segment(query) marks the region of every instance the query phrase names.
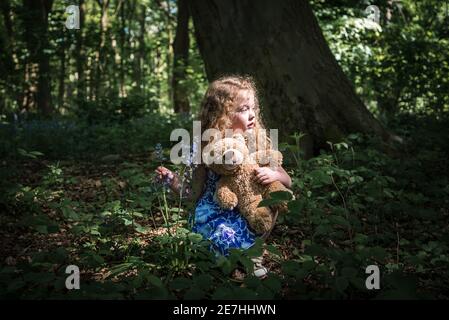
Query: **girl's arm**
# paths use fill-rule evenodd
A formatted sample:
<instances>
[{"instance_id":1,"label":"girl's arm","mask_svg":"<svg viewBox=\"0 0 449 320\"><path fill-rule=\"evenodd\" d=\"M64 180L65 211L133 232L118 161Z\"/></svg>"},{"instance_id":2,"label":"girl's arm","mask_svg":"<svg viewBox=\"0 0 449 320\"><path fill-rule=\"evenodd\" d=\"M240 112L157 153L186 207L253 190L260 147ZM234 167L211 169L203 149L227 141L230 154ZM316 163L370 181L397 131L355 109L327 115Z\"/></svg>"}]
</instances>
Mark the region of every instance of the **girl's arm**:
<instances>
[{"instance_id":1,"label":"girl's arm","mask_svg":"<svg viewBox=\"0 0 449 320\"><path fill-rule=\"evenodd\" d=\"M162 166L160 166L155 170L157 182L158 181L167 184L170 188L175 194L179 195L180 191L180 189L179 176L168 169Z\"/></svg>"},{"instance_id":2,"label":"girl's arm","mask_svg":"<svg viewBox=\"0 0 449 320\"><path fill-rule=\"evenodd\" d=\"M173 192L178 196L182 193L183 197L188 201L195 201L201 196L206 178L206 172L204 166L200 165L194 169L192 176L192 183L190 184L186 182L182 184L179 176L168 169L162 166L158 167L155 171L157 175L157 179L162 183L165 181Z\"/></svg>"},{"instance_id":3,"label":"girl's arm","mask_svg":"<svg viewBox=\"0 0 449 320\"><path fill-rule=\"evenodd\" d=\"M279 166L277 169L278 177L277 181L278 180L286 187L290 189L292 184L292 181L288 173L284 170L282 166Z\"/></svg>"},{"instance_id":4,"label":"girl's arm","mask_svg":"<svg viewBox=\"0 0 449 320\"><path fill-rule=\"evenodd\" d=\"M291 188L291 186L292 182L290 177L286 171L280 166L276 168L278 169L272 169L269 167L260 167L256 169L255 168L256 173L255 180L256 181L262 184L267 184L271 183L275 181L279 181L287 188Z\"/></svg>"}]
</instances>

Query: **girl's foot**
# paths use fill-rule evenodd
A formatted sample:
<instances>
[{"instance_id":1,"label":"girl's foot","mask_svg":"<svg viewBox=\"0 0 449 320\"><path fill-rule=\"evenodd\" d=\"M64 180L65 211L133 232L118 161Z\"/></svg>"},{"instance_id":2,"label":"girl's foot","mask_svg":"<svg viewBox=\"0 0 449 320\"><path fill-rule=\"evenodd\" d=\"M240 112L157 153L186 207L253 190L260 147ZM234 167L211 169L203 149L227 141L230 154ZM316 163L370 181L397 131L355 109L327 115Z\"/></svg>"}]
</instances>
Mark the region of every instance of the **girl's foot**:
<instances>
[{"instance_id":1,"label":"girl's foot","mask_svg":"<svg viewBox=\"0 0 449 320\"><path fill-rule=\"evenodd\" d=\"M267 277L268 271L268 269L262 265L263 257L261 256L259 257L254 258L250 259L254 262L254 268L253 275L259 278L259 279L263 279Z\"/></svg>"}]
</instances>

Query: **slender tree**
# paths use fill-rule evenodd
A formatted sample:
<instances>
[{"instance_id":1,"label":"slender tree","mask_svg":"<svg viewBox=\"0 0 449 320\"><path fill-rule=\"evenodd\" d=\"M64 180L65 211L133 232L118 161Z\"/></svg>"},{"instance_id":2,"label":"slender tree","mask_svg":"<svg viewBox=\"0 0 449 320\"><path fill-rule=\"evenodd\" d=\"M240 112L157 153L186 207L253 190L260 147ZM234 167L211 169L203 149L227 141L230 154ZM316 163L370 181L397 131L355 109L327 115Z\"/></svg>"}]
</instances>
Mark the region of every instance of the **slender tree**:
<instances>
[{"instance_id":1,"label":"slender tree","mask_svg":"<svg viewBox=\"0 0 449 320\"><path fill-rule=\"evenodd\" d=\"M84 72L86 64L85 52L84 43L84 35L85 5L84 0L79 0L78 4L79 6L80 29L76 30L75 39L76 37L75 49L76 47L75 54L76 65L77 79L77 100L81 101L86 99L86 89L85 72Z\"/></svg>"},{"instance_id":2,"label":"slender tree","mask_svg":"<svg viewBox=\"0 0 449 320\"><path fill-rule=\"evenodd\" d=\"M187 0L178 0L177 21L176 32L173 45L174 59L172 81L174 108L175 113L187 113L190 111L190 107L188 97L187 87L185 83L186 77L186 68L188 64L189 44L189 32L188 28L189 18L189 13L187 4Z\"/></svg>"},{"instance_id":3,"label":"slender tree","mask_svg":"<svg viewBox=\"0 0 449 320\"><path fill-rule=\"evenodd\" d=\"M102 75L107 65L106 61L106 54L108 38L108 16L109 18L108 11L110 0L96 0L99 6L101 11L100 22L98 37L98 49L96 55L96 60L95 81L94 85L95 91L95 99L97 99L101 96L103 89L103 79Z\"/></svg>"},{"instance_id":4,"label":"slender tree","mask_svg":"<svg viewBox=\"0 0 449 320\"><path fill-rule=\"evenodd\" d=\"M3 22L0 25L0 48L3 48L0 51L0 73L4 75L0 80L0 83L7 88L12 95L17 105L20 107L22 106L22 100L24 96L20 78L19 67L14 58L16 49L15 36L13 28L13 23L11 18L13 14L12 8L9 0L5 0L0 3L0 8L1 12L0 19ZM3 105L6 105L6 101L7 97L3 97Z\"/></svg>"},{"instance_id":5,"label":"slender tree","mask_svg":"<svg viewBox=\"0 0 449 320\"><path fill-rule=\"evenodd\" d=\"M33 82L37 77L37 85L35 98L37 107L44 115L49 116L53 111L51 95L51 86L50 59L48 51L49 46L48 35L48 16L51 10L53 4L53 0L43 0L39 1L29 0L24 0L23 3L24 14L25 38L29 54L29 59L32 65L30 74Z\"/></svg>"}]
</instances>

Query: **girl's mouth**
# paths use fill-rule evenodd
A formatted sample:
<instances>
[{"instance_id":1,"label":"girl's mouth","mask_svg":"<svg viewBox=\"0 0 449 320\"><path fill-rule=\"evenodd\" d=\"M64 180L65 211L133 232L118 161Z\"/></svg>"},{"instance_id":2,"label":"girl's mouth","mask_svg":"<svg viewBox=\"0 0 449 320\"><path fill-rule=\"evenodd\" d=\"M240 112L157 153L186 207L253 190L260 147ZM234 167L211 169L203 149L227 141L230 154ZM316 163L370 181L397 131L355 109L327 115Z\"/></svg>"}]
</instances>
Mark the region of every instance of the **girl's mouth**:
<instances>
[{"instance_id":1,"label":"girl's mouth","mask_svg":"<svg viewBox=\"0 0 449 320\"><path fill-rule=\"evenodd\" d=\"M247 125L247 128L253 128L254 127L254 123L251 123Z\"/></svg>"}]
</instances>

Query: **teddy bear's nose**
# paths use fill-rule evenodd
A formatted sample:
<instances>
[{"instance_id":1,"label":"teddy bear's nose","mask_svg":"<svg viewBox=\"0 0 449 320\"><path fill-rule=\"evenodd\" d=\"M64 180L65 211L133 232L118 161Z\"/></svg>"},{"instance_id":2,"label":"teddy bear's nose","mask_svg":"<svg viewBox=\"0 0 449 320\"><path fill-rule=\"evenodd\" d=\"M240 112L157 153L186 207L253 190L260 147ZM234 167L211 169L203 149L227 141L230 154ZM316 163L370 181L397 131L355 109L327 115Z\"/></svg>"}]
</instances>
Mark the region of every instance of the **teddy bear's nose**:
<instances>
[{"instance_id":1,"label":"teddy bear's nose","mask_svg":"<svg viewBox=\"0 0 449 320\"><path fill-rule=\"evenodd\" d=\"M237 165L235 164L240 164L242 161L242 157L241 153L238 152L240 151L232 150L228 150L223 156L223 163L228 164Z\"/></svg>"},{"instance_id":2,"label":"teddy bear's nose","mask_svg":"<svg viewBox=\"0 0 449 320\"><path fill-rule=\"evenodd\" d=\"M223 163L228 164L235 164L235 155L233 151L227 151L223 156Z\"/></svg>"}]
</instances>

